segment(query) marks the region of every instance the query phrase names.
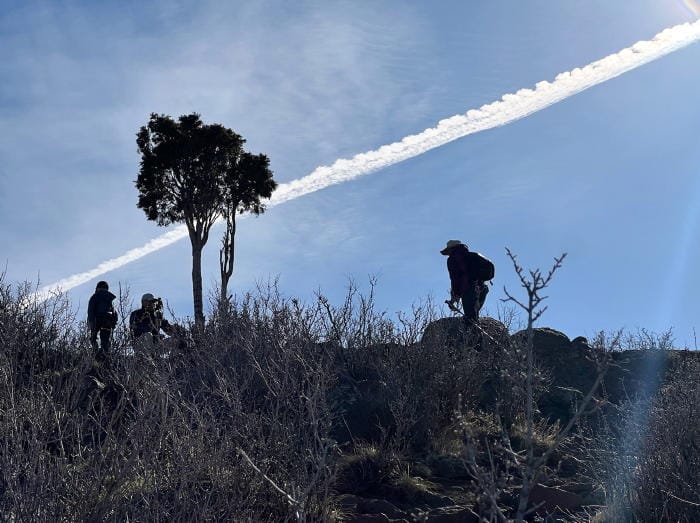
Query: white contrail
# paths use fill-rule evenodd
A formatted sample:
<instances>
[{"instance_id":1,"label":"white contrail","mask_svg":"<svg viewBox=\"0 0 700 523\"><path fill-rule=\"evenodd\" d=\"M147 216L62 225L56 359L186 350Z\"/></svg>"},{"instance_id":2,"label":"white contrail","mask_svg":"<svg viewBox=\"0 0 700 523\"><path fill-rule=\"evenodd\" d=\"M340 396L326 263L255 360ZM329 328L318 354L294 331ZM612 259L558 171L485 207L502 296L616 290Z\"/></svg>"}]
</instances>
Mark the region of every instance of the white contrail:
<instances>
[{"instance_id":1,"label":"white contrail","mask_svg":"<svg viewBox=\"0 0 700 523\"><path fill-rule=\"evenodd\" d=\"M331 165L318 167L308 175L279 186L267 206L271 207L330 186L372 173L391 165L416 156L465 136L510 123L534 113L593 86L599 84L700 40L700 20L668 28L657 35L651 40L638 42L632 46L583 67L559 74L552 83L545 81L537 83L534 89L522 89L513 94L505 94L501 100L485 105L478 109L440 121L437 126L369 152L359 154L349 159L340 159ZM92 270L74 275L39 289L37 296L41 299L45 299L57 291L70 289L161 249L189 235L185 226L179 226L141 246L118 257L105 261Z\"/></svg>"}]
</instances>

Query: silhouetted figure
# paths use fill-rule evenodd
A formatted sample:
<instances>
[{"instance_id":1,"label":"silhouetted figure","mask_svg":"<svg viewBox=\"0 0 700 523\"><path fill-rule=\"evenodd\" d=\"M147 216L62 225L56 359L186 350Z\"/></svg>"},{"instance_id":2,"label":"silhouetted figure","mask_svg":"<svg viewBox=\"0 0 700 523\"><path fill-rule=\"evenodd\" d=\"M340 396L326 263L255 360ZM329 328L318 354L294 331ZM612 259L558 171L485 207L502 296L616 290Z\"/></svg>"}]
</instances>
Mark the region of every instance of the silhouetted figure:
<instances>
[{"instance_id":1,"label":"silhouetted figure","mask_svg":"<svg viewBox=\"0 0 700 523\"><path fill-rule=\"evenodd\" d=\"M112 302L116 297L109 289L108 283L104 281L97 282L95 293L91 297L88 304L88 323L90 330L90 341L92 346L96 351L98 356L104 357L108 352L110 347L112 330L116 327L118 317ZM99 333L100 343L98 347L97 339Z\"/></svg>"},{"instance_id":2,"label":"silhouetted figure","mask_svg":"<svg viewBox=\"0 0 700 523\"><path fill-rule=\"evenodd\" d=\"M159 343L161 336L161 330L167 334L173 333L173 327L167 320L163 318L163 306L161 298L155 298L153 294L147 293L141 297L141 308L133 311L130 316L130 328L132 336L135 340L149 338L155 344Z\"/></svg>"},{"instance_id":3,"label":"silhouetted figure","mask_svg":"<svg viewBox=\"0 0 700 523\"><path fill-rule=\"evenodd\" d=\"M459 240L449 240L445 248L440 253L447 256L447 266L451 282L451 297L450 304L454 304L461 299L464 320L466 328L471 331L477 322L479 312L483 306L489 289L484 282L493 278L494 274L493 264L489 260L478 253L469 251L468 247Z\"/></svg>"}]
</instances>

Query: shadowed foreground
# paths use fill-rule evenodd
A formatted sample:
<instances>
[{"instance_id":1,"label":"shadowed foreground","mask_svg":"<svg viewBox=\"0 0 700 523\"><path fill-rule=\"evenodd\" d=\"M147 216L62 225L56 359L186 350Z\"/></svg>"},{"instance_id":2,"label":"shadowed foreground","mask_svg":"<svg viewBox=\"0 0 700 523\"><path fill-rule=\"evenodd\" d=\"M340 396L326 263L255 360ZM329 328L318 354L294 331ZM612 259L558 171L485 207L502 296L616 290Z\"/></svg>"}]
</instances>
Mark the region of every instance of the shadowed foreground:
<instances>
[{"instance_id":1,"label":"shadowed foreground","mask_svg":"<svg viewBox=\"0 0 700 523\"><path fill-rule=\"evenodd\" d=\"M523 332L513 334L496 319L482 318L483 338L481 353L465 344L458 318L438 318L430 304L414 307L413 315L392 320L374 310L372 300L351 290L344 305L335 308L322 298L309 306L280 297L273 288L245 298L213 316L198 340L185 330L156 350L132 354L123 326L116 330L113 355L103 363L94 361L84 331L73 327L69 304L60 299L44 304L28 303L26 289L14 290L3 283L0 292L0 512L6 521L215 521L413 521L460 522L513 516L521 483L518 455L528 450L524 409ZM698 352L670 350L666 338L642 334L626 339L601 335L597 340L573 339L551 329L534 330L536 412L532 447L535 454L550 446L598 376L595 360L603 352L611 363L599 389L569 433L549 455L529 498L529 519L624 521L695 521L700 509L698 490L700 396Z\"/></svg>"}]
</instances>

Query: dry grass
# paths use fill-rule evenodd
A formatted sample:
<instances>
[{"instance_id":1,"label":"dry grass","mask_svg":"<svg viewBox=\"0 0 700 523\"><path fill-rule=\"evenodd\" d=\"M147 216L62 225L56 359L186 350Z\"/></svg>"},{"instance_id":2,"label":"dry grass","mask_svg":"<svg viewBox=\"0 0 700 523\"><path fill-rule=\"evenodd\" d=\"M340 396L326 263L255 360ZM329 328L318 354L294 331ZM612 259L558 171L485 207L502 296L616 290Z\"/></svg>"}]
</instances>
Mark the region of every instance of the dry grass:
<instances>
[{"instance_id":1,"label":"dry grass","mask_svg":"<svg viewBox=\"0 0 700 523\"><path fill-rule=\"evenodd\" d=\"M523 351L501 339L494 343L489 358L448 342L420 342L421 333L438 316L430 301L414 306L412 314L392 319L374 308L373 283L365 296L352 284L345 301L336 307L322 296L307 305L281 295L273 283L223 306L217 304L203 334L195 340L186 324L160 354L134 356L124 323L115 330L113 355L104 362L95 362L84 326L76 320L71 304L61 295L42 304L33 299L30 285L12 286L0 279L0 513L10 521L115 521L136 520L331 521L337 516L336 498L343 493L378 495L384 491L404 493L407 499L432 496L438 487L428 475L440 458L446 470L467 452L466 435L479 465L492 469L502 496L496 499L506 512L514 510L509 495L519 476L512 453L525 448L529 426L524 420ZM602 485L615 478L626 479L617 490L608 488L608 504L635 514L645 512L686 522L697 501L697 453L698 388L682 381L700 369L685 368L651 401L647 425L626 425L639 432L644 458L633 463L627 454L607 478L592 478ZM366 400L361 391L370 391L372 401L386 408L386 418L373 439L342 442L335 437L349 410ZM587 439L578 457L592 464L619 451L619 435L599 431L610 438ZM532 426L533 443L539 452L553 444L559 429L535 415ZM473 499L483 494L483 487L461 476ZM533 394L546 394L546 381L534 373ZM121 318L129 314L127 291L121 293ZM545 471L556 479L558 472L550 463ZM495 402L484 408L483 391ZM579 443L566 441L573 453Z\"/></svg>"}]
</instances>

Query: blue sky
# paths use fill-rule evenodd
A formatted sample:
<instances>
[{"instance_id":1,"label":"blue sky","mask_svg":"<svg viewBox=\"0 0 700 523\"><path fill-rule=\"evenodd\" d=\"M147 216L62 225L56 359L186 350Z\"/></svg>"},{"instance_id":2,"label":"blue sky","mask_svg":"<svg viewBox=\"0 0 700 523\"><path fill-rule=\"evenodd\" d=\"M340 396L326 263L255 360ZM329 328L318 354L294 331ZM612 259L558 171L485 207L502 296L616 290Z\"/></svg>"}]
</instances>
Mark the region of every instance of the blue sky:
<instances>
[{"instance_id":1,"label":"blue sky","mask_svg":"<svg viewBox=\"0 0 700 523\"><path fill-rule=\"evenodd\" d=\"M247 138L249 151L268 153L278 182L301 178L316 168L419 132L437 122L608 55L677 24L698 19L700 6L690 0L521 2L203 2L0 2L0 236L9 279L51 282L91 268L164 232L137 210L134 184L138 169L135 134L151 112L179 115L197 110L205 121L226 124ZM567 251L568 259L549 291L549 309L541 322L573 337L616 328L663 330L672 326L680 344L692 344L697 310L700 192L700 45L693 45L509 125L465 138L379 172L275 207L263 216L241 222L237 236L237 262L231 291L251 290L257 281L278 276L283 293L309 300L318 289L338 301L350 275L363 284L369 275L379 275L378 305L391 314L430 294L442 302L449 288L444 259L438 252L447 239L460 239L495 260L498 275L486 306L494 313L504 285L514 292L519 288L504 251L510 246L526 267L548 267L553 257ZM185 240L106 275L105 279L130 285L135 296L149 291L166 298L179 316L191 315L190 248ZM216 229L205 253L204 285L212 289L218 277ZM94 288L94 281L69 292L76 303L84 304Z\"/></svg>"}]
</instances>

